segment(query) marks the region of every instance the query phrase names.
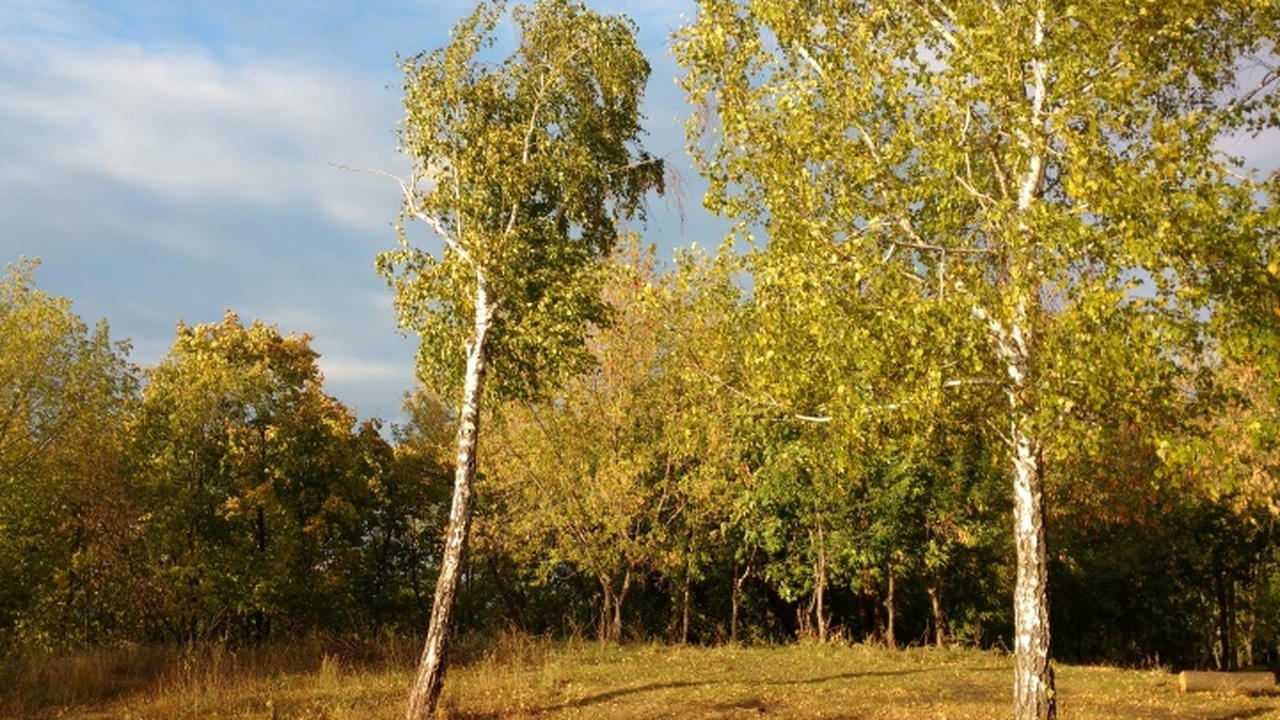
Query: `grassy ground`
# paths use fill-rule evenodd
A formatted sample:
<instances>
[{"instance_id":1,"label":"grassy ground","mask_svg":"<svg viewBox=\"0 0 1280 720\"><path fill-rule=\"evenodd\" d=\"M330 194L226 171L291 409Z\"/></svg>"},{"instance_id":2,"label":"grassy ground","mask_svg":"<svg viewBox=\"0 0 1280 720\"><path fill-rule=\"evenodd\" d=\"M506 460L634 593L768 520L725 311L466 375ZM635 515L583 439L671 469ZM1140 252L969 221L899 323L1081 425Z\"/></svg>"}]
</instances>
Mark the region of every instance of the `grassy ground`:
<instances>
[{"instance_id":1,"label":"grassy ground","mask_svg":"<svg viewBox=\"0 0 1280 720\"><path fill-rule=\"evenodd\" d=\"M917 649L899 652L861 646L818 646L687 648L641 645L608 648L591 643L561 643L510 637L458 664L449 677L441 715L452 720L496 720L500 718L670 718L919 719L982 720L1009 716L1011 662L1004 654L966 650ZM185 652L142 649L0 665L0 717L54 717L78 719L182 720L198 718L352 720L401 718L414 660L412 648L385 649L372 655L367 649L312 643L266 650ZM1122 718L1206 720L1280 718L1280 696L1178 694L1175 676L1165 672L1066 666L1057 669L1060 715L1064 720Z\"/></svg>"}]
</instances>

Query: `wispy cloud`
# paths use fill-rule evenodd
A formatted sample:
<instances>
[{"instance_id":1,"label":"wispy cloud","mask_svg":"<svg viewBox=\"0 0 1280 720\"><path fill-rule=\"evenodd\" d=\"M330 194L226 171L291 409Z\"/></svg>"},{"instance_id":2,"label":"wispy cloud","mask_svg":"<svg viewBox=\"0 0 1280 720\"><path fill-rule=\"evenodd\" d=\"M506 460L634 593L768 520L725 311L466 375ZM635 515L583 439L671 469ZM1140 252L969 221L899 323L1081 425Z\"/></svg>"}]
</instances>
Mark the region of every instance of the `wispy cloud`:
<instances>
[{"instance_id":1,"label":"wispy cloud","mask_svg":"<svg viewBox=\"0 0 1280 720\"><path fill-rule=\"evenodd\" d=\"M153 364L168 350L176 322L217 322L226 308L279 325L282 330L312 333L334 393L365 411L396 415L401 392L412 387L412 344L396 334L389 296L370 268L374 253L389 244L399 196L393 185L333 167L342 164L397 171L394 129L400 110L391 49L378 69L244 53L229 61L225 53L179 33L152 43L122 36L117 19L68 0L0 3L0 227L0 253L6 261L22 254L46 259L38 280L51 291L71 297L87 318L108 317L116 333L133 338L137 362Z\"/></svg>"},{"instance_id":2,"label":"wispy cloud","mask_svg":"<svg viewBox=\"0 0 1280 720\"><path fill-rule=\"evenodd\" d=\"M376 202L364 202L383 190L333 171L329 162L352 162L383 166L396 161L392 133L396 109L394 96L359 79L289 67L227 66L198 51L150 54L135 46L98 45L86 47L55 45L47 40L5 50L10 70L0 80L0 123L25 129L25 137L8 139L15 161L0 166L0 187L34 183L65 184L68 178L85 177L129 185L177 203L241 202L275 206L291 205L309 208L344 223L366 227L386 218ZM27 71L11 71L14 63Z\"/></svg>"}]
</instances>

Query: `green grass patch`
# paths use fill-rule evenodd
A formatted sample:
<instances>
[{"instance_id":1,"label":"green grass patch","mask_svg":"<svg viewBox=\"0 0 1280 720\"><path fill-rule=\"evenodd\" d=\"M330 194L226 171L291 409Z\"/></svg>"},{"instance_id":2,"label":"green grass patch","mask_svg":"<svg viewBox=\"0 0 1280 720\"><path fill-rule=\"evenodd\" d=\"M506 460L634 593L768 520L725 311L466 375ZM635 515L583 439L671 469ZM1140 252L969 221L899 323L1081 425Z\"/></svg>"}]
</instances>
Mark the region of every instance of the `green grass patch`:
<instances>
[{"instance_id":1,"label":"green grass patch","mask_svg":"<svg viewBox=\"0 0 1280 720\"><path fill-rule=\"evenodd\" d=\"M557 642L511 635L485 647L464 647L448 681L440 715L451 720L496 720L500 718L680 718L911 719L985 720L1010 716L1011 661L1005 654L972 650L916 649L897 651L865 646L799 644L774 647L677 647L654 645L603 646L587 642ZM119 650L66 658L46 658L2 665L6 696L0 697L0 716L148 720L223 718L346 720L401 718L417 652L400 642L378 649L309 641L292 646L239 651ZM1197 720L1280 718L1280 697L1178 693L1176 677L1168 672L1060 665L1057 670L1060 716L1065 719L1135 718Z\"/></svg>"}]
</instances>

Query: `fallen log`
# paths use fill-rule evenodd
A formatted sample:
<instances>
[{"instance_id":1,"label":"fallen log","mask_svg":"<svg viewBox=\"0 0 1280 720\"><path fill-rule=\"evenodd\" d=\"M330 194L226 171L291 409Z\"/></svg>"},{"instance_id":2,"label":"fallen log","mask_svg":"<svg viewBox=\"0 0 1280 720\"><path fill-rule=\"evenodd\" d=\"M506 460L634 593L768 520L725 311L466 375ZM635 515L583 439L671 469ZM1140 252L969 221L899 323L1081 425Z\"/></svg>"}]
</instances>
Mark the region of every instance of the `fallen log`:
<instances>
[{"instance_id":1,"label":"fallen log","mask_svg":"<svg viewBox=\"0 0 1280 720\"><path fill-rule=\"evenodd\" d=\"M1182 692L1236 692L1257 693L1272 692L1275 688L1275 675L1271 672L1230 672L1184 671L1179 674L1179 687Z\"/></svg>"}]
</instances>

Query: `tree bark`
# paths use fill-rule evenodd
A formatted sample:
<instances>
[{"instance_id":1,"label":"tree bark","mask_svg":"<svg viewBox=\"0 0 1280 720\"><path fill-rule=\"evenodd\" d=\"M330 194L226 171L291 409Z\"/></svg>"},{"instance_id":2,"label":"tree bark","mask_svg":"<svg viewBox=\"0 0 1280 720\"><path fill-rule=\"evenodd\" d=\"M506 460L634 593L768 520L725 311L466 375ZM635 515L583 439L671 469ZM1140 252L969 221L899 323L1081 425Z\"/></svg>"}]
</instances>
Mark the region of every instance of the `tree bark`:
<instances>
[{"instance_id":1,"label":"tree bark","mask_svg":"<svg viewBox=\"0 0 1280 720\"><path fill-rule=\"evenodd\" d=\"M253 611L253 636L255 644L264 644L269 638L269 617L263 607L261 598L255 597L255 607ZM264 507L257 505L255 515L255 541L261 568L265 569L268 565L266 558L267 538Z\"/></svg>"},{"instance_id":2,"label":"tree bark","mask_svg":"<svg viewBox=\"0 0 1280 720\"><path fill-rule=\"evenodd\" d=\"M1276 676L1270 671L1256 672L1220 672L1184 671L1179 674L1179 687L1181 692L1258 693L1274 693Z\"/></svg>"},{"instance_id":3,"label":"tree bark","mask_svg":"<svg viewBox=\"0 0 1280 720\"><path fill-rule=\"evenodd\" d=\"M891 563L886 566L886 595L885 599L886 619L886 629L885 640L888 648L897 649L895 626L896 622L896 576L894 567Z\"/></svg>"},{"instance_id":4,"label":"tree bark","mask_svg":"<svg viewBox=\"0 0 1280 720\"><path fill-rule=\"evenodd\" d=\"M933 575L928 582L926 590L930 601L933 618L934 632L934 643L940 648L945 646L947 639L946 625L942 601L941 580L937 575Z\"/></svg>"},{"instance_id":5,"label":"tree bark","mask_svg":"<svg viewBox=\"0 0 1280 720\"><path fill-rule=\"evenodd\" d=\"M825 537L821 522L819 522L816 533L817 543L817 554L815 570L815 586L814 595L815 617L818 641L824 644L828 642L828 629L826 613L825 593L827 584L827 577Z\"/></svg>"},{"instance_id":6,"label":"tree bark","mask_svg":"<svg viewBox=\"0 0 1280 720\"><path fill-rule=\"evenodd\" d=\"M689 640L691 609L691 572L686 572L683 583L682 596L680 643L682 646L688 644Z\"/></svg>"},{"instance_id":7,"label":"tree bark","mask_svg":"<svg viewBox=\"0 0 1280 720\"><path fill-rule=\"evenodd\" d=\"M1215 589L1217 609L1216 618L1220 652L1216 665L1218 670L1233 671L1237 669L1237 656L1234 641L1234 605L1233 598L1234 582L1228 575L1223 562L1219 558L1215 560Z\"/></svg>"},{"instance_id":8,"label":"tree bark","mask_svg":"<svg viewBox=\"0 0 1280 720\"><path fill-rule=\"evenodd\" d=\"M471 518L472 491L476 472L476 455L480 415L488 353L486 338L494 317L487 279L477 271L475 298L475 324L472 338L468 346L465 382L457 436L456 468L451 510L445 537L442 563L436 586L427 636L406 717L410 720L422 720L434 713L442 689L446 669L448 639L458 589L462 575Z\"/></svg>"},{"instance_id":9,"label":"tree bark","mask_svg":"<svg viewBox=\"0 0 1280 720\"><path fill-rule=\"evenodd\" d=\"M1050 660L1050 632L1048 608L1048 572L1041 444L1034 431L1031 392L1031 332L1025 294L1016 294L1007 325L990 320L992 338L1010 381L1006 389L1010 412L1009 434L1006 439L1012 450L1014 536L1016 555L1016 576L1014 596L1015 669L1013 713L1014 720L1051 720L1056 717L1054 681Z\"/></svg>"},{"instance_id":10,"label":"tree bark","mask_svg":"<svg viewBox=\"0 0 1280 720\"><path fill-rule=\"evenodd\" d=\"M1014 597L1015 668L1013 716L1016 720L1051 720L1056 717L1054 681L1050 660L1050 632L1048 606L1048 561L1046 539L1041 443L1034 430L1030 349L1032 345L1027 296L1014 284L1015 297L1007 324L989 319L991 336L1009 378L1006 394L1010 410L1009 433L1006 439L1011 448L1013 471L1013 508L1016 573Z\"/></svg>"},{"instance_id":11,"label":"tree bark","mask_svg":"<svg viewBox=\"0 0 1280 720\"><path fill-rule=\"evenodd\" d=\"M603 594L601 611L598 629L598 639L600 643L612 642L616 643L621 641L622 637L624 604L630 589L632 578L631 570L627 570L624 574L621 590L615 592L612 584L613 576L603 572L599 574L598 578L601 584Z\"/></svg>"},{"instance_id":12,"label":"tree bark","mask_svg":"<svg viewBox=\"0 0 1280 720\"><path fill-rule=\"evenodd\" d=\"M730 644L736 644L739 639L738 635L741 604L742 588L745 582L751 576L753 560L749 561L741 574L737 574L737 560L735 559L734 579L731 595ZM754 559L754 552L752 558Z\"/></svg>"},{"instance_id":13,"label":"tree bark","mask_svg":"<svg viewBox=\"0 0 1280 720\"><path fill-rule=\"evenodd\" d=\"M1010 407L1010 430L1008 439L1013 454L1014 536L1016 548L1015 617L1015 672L1013 713L1015 720L1053 720L1056 716L1054 679L1050 661L1050 631L1048 607L1048 576L1041 440L1033 420L1036 409L1032 374L1033 332L1030 306L1039 307L1039 281L1033 269L1016 257L1010 267L1010 288L1014 299L1005 332L995 335L1010 381L1006 391ZM1019 181L1017 201L1018 230L1029 250L1036 244L1027 217L1043 191L1045 161L1043 139L1048 103L1048 68L1043 56L1047 25L1044 5L1037 3L1031 30L1028 86L1029 123L1015 134L1028 159Z\"/></svg>"},{"instance_id":14,"label":"tree bark","mask_svg":"<svg viewBox=\"0 0 1280 720\"><path fill-rule=\"evenodd\" d=\"M597 628L597 641L603 644L608 640L609 626L609 621L612 616L613 596L612 577L606 573L600 573L598 579L601 585L602 599L600 613Z\"/></svg>"},{"instance_id":15,"label":"tree bark","mask_svg":"<svg viewBox=\"0 0 1280 720\"><path fill-rule=\"evenodd\" d=\"M623 635L623 612L625 603L631 587L632 579L632 573L628 569L624 575L623 585L615 600L613 611L613 616L610 633L612 642L616 643L621 642Z\"/></svg>"},{"instance_id":16,"label":"tree bark","mask_svg":"<svg viewBox=\"0 0 1280 720\"><path fill-rule=\"evenodd\" d=\"M1014 447L1014 532L1017 568L1015 590L1015 658L1014 717L1018 720L1048 720L1056 717L1053 674L1050 665L1050 632L1048 608L1048 571L1042 470L1038 442L1026 431L1026 418L1016 416L1011 428Z\"/></svg>"}]
</instances>

